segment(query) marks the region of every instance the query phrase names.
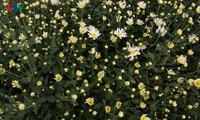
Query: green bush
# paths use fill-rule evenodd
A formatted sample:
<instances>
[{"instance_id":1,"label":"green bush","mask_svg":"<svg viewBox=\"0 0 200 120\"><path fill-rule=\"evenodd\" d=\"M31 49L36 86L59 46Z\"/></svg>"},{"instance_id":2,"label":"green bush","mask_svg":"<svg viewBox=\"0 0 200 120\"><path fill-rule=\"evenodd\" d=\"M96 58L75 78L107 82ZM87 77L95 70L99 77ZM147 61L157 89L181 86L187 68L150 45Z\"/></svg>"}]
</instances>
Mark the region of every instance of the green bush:
<instances>
[{"instance_id":1,"label":"green bush","mask_svg":"<svg viewBox=\"0 0 200 120\"><path fill-rule=\"evenodd\" d=\"M0 118L4 120L20 120L24 119L31 120L121 120L173 120L184 119L199 120L200 116L199 112L200 92L200 46L199 42L200 30L200 2L197 0L128 0L67 0L40 0L36 1L32 0L4 0L0 4L0 94ZM8 12L6 4L16 4L21 2L24 6L21 12Z\"/></svg>"}]
</instances>

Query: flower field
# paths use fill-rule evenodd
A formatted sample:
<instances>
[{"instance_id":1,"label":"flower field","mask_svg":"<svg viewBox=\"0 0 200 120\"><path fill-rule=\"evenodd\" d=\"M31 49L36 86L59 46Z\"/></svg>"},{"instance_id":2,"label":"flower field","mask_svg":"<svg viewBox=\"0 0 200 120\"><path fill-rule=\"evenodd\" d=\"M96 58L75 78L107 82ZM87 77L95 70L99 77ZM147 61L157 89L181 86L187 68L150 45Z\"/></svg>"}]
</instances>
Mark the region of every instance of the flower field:
<instances>
[{"instance_id":1,"label":"flower field","mask_svg":"<svg viewBox=\"0 0 200 120\"><path fill-rule=\"evenodd\" d=\"M0 119L5 120L183 120L200 120L200 37L200 0L2 0L0 3Z\"/></svg>"}]
</instances>

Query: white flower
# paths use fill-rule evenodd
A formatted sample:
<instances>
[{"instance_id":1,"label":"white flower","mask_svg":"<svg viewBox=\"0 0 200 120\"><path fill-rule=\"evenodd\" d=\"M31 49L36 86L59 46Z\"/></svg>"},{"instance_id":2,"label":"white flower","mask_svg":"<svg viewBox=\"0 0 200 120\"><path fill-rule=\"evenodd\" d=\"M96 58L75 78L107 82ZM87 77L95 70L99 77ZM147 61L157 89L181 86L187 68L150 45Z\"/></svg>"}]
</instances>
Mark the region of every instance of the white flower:
<instances>
[{"instance_id":1,"label":"white flower","mask_svg":"<svg viewBox=\"0 0 200 120\"><path fill-rule=\"evenodd\" d=\"M133 22L133 18L127 18L129 19L125 22L129 25L131 25L135 22Z\"/></svg>"},{"instance_id":2,"label":"white flower","mask_svg":"<svg viewBox=\"0 0 200 120\"><path fill-rule=\"evenodd\" d=\"M118 114L118 115L120 118L124 117L124 114L121 110Z\"/></svg>"},{"instance_id":3,"label":"white flower","mask_svg":"<svg viewBox=\"0 0 200 120\"><path fill-rule=\"evenodd\" d=\"M116 22L120 22L122 18L122 16L118 15L116 17Z\"/></svg>"},{"instance_id":4,"label":"white flower","mask_svg":"<svg viewBox=\"0 0 200 120\"><path fill-rule=\"evenodd\" d=\"M166 72L170 75L176 75L176 73L171 69Z\"/></svg>"},{"instance_id":5,"label":"white flower","mask_svg":"<svg viewBox=\"0 0 200 120\"><path fill-rule=\"evenodd\" d=\"M139 2L137 4L139 8L145 9L146 7L146 3L143 1Z\"/></svg>"},{"instance_id":6,"label":"white flower","mask_svg":"<svg viewBox=\"0 0 200 120\"><path fill-rule=\"evenodd\" d=\"M77 4L80 9L83 9L85 7L87 3L84 1L79 1Z\"/></svg>"},{"instance_id":7,"label":"white flower","mask_svg":"<svg viewBox=\"0 0 200 120\"><path fill-rule=\"evenodd\" d=\"M140 49L142 51L147 48L146 45L142 44L144 43L139 43L139 46L138 46Z\"/></svg>"},{"instance_id":8,"label":"white flower","mask_svg":"<svg viewBox=\"0 0 200 120\"><path fill-rule=\"evenodd\" d=\"M149 117L148 118L146 114L143 114L140 118L140 120L151 120Z\"/></svg>"},{"instance_id":9,"label":"white flower","mask_svg":"<svg viewBox=\"0 0 200 120\"><path fill-rule=\"evenodd\" d=\"M26 38L26 36L22 33L21 32L18 39L23 40L27 39Z\"/></svg>"},{"instance_id":10,"label":"white flower","mask_svg":"<svg viewBox=\"0 0 200 120\"><path fill-rule=\"evenodd\" d=\"M18 107L19 109L20 110L24 110L25 108L25 104L21 103L21 105L20 103Z\"/></svg>"},{"instance_id":11,"label":"white flower","mask_svg":"<svg viewBox=\"0 0 200 120\"><path fill-rule=\"evenodd\" d=\"M118 3L120 8L123 9L125 9L126 5L126 1L119 1Z\"/></svg>"},{"instance_id":12,"label":"white flower","mask_svg":"<svg viewBox=\"0 0 200 120\"><path fill-rule=\"evenodd\" d=\"M127 56L131 58L131 60L134 60L134 57L138 55L140 55L140 48L136 46L134 46L134 43L133 45L128 47L128 51L131 53Z\"/></svg>"},{"instance_id":13,"label":"white flower","mask_svg":"<svg viewBox=\"0 0 200 120\"><path fill-rule=\"evenodd\" d=\"M49 37L48 36L48 32L43 31L42 37L45 38Z\"/></svg>"},{"instance_id":14,"label":"white flower","mask_svg":"<svg viewBox=\"0 0 200 120\"><path fill-rule=\"evenodd\" d=\"M188 65L187 60L187 56L180 55L177 59L177 61L179 64L183 64L186 68Z\"/></svg>"},{"instance_id":15,"label":"white flower","mask_svg":"<svg viewBox=\"0 0 200 120\"><path fill-rule=\"evenodd\" d=\"M98 30L94 27L90 28L89 27L88 33L89 37L93 39L94 40L98 38L101 34L99 31L100 30Z\"/></svg>"},{"instance_id":16,"label":"white flower","mask_svg":"<svg viewBox=\"0 0 200 120\"><path fill-rule=\"evenodd\" d=\"M196 8L196 12L199 13L200 13L200 6L199 6Z\"/></svg>"},{"instance_id":17,"label":"white flower","mask_svg":"<svg viewBox=\"0 0 200 120\"><path fill-rule=\"evenodd\" d=\"M58 5L59 1L60 0L50 0L51 4L54 5Z\"/></svg>"},{"instance_id":18,"label":"white flower","mask_svg":"<svg viewBox=\"0 0 200 120\"><path fill-rule=\"evenodd\" d=\"M164 27L158 26L157 30L156 28L156 33L158 33L162 36L164 36L167 32L167 31Z\"/></svg>"},{"instance_id":19,"label":"white flower","mask_svg":"<svg viewBox=\"0 0 200 120\"><path fill-rule=\"evenodd\" d=\"M143 25L144 23L142 20L138 19L137 18L136 24L139 25Z\"/></svg>"},{"instance_id":20,"label":"white flower","mask_svg":"<svg viewBox=\"0 0 200 120\"><path fill-rule=\"evenodd\" d=\"M76 94L72 94L74 95L71 95L71 97L75 102L77 100L78 96Z\"/></svg>"},{"instance_id":21,"label":"white flower","mask_svg":"<svg viewBox=\"0 0 200 120\"><path fill-rule=\"evenodd\" d=\"M163 23L163 19L159 18L156 18L155 20L154 18L154 22L157 26L161 26L164 22Z\"/></svg>"},{"instance_id":22,"label":"white flower","mask_svg":"<svg viewBox=\"0 0 200 120\"><path fill-rule=\"evenodd\" d=\"M124 29L116 28L118 29L114 31L114 34L120 38L121 39L128 36L127 35L127 34Z\"/></svg>"},{"instance_id":23,"label":"white flower","mask_svg":"<svg viewBox=\"0 0 200 120\"><path fill-rule=\"evenodd\" d=\"M82 26L79 28L79 32L82 34L85 34L87 31L87 27Z\"/></svg>"},{"instance_id":24,"label":"white flower","mask_svg":"<svg viewBox=\"0 0 200 120\"><path fill-rule=\"evenodd\" d=\"M188 39L190 43L191 42L193 44L199 41L199 38L194 34L190 35L189 35Z\"/></svg>"}]
</instances>

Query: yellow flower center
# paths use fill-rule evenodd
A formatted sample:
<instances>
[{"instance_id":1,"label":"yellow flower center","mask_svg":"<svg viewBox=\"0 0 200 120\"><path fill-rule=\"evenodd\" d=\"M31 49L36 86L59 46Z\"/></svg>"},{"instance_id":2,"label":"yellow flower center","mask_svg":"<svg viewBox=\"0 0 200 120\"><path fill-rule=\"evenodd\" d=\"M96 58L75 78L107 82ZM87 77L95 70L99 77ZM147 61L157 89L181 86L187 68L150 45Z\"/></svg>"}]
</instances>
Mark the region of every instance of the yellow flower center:
<instances>
[{"instance_id":1,"label":"yellow flower center","mask_svg":"<svg viewBox=\"0 0 200 120\"><path fill-rule=\"evenodd\" d=\"M135 50L130 50L130 54L132 55L135 55Z\"/></svg>"},{"instance_id":2,"label":"yellow flower center","mask_svg":"<svg viewBox=\"0 0 200 120\"><path fill-rule=\"evenodd\" d=\"M91 34L92 38L96 38L97 36L97 34L95 33L93 33Z\"/></svg>"}]
</instances>

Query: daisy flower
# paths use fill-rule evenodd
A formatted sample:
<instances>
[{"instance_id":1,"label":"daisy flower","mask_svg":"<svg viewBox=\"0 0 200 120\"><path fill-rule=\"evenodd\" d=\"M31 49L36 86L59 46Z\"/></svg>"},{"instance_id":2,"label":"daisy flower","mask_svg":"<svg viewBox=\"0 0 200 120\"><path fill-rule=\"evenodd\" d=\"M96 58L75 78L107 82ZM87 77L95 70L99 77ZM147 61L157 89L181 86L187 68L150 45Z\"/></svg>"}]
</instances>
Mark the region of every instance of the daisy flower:
<instances>
[{"instance_id":1,"label":"daisy flower","mask_svg":"<svg viewBox=\"0 0 200 120\"><path fill-rule=\"evenodd\" d=\"M51 4L53 5L57 5L59 2L59 0L50 0Z\"/></svg>"},{"instance_id":2,"label":"daisy flower","mask_svg":"<svg viewBox=\"0 0 200 120\"><path fill-rule=\"evenodd\" d=\"M94 105L94 98L87 98L85 102L86 103L91 106Z\"/></svg>"},{"instance_id":3,"label":"daisy flower","mask_svg":"<svg viewBox=\"0 0 200 120\"><path fill-rule=\"evenodd\" d=\"M94 27L90 28L89 28L88 32L89 38L92 38L94 40L98 38L101 34L99 31L100 30L98 30Z\"/></svg>"},{"instance_id":4,"label":"daisy flower","mask_svg":"<svg viewBox=\"0 0 200 120\"><path fill-rule=\"evenodd\" d=\"M154 22L157 26L161 26L164 22L163 23L163 19L159 18L156 18L155 20L154 18Z\"/></svg>"},{"instance_id":5,"label":"daisy flower","mask_svg":"<svg viewBox=\"0 0 200 120\"><path fill-rule=\"evenodd\" d=\"M54 80L56 80L56 82L60 82L63 78L60 74L56 74Z\"/></svg>"},{"instance_id":6,"label":"daisy flower","mask_svg":"<svg viewBox=\"0 0 200 120\"><path fill-rule=\"evenodd\" d=\"M14 80L13 82L12 80L12 87L15 88L19 88L20 87L19 82L18 80Z\"/></svg>"},{"instance_id":7,"label":"daisy flower","mask_svg":"<svg viewBox=\"0 0 200 120\"><path fill-rule=\"evenodd\" d=\"M145 9L146 7L146 3L143 1L139 2L137 4L139 8Z\"/></svg>"},{"instance_id":8,"label":"daisy flower","mask_svg":"<svg viewBox=\"0 0 200 120\"><path fill-rule=\"evenodd\" d=\"M157 33L161 34L161 36L166 36L164 35L168 32L167 31L164 27L159 26L156 30L156 34Z\"/></svg>"},{"instance_id":9,"label":"daisy flower","mask_svg":"<svg viewBox=\"0 0 200 120\"><path fill-rule=\"evenodd\" d=\"M134 60L134 57L138 55L140 55L140 48L136 46L134 46L134 43L133 45L128 47L128 51L131 53L127 56L131 58L131 60Z\"/></svg>"},{"instance_id":10,"label":"daisy flower","mask_svg":"<svg viewBox=\"0 0 200 120\"><path fill-rule=\"evenodd\" d=\"M127 18L129 19L125 22L129 25L133 25L134 21L133 23L133 18Z\"/></svg>"},{"instance_id":11,"label":"daisy flower","mask_svg":"<svg viewBox=\"0 0 200 120\"><path fill-rule=\"evenodd\" d=\"M144 24L143 20L137 19L136 24L139 25L143 25Z\"/></svg>"},{"instance_id":12,"label":"daisy flower","mask_svg":"<svg viewBox=\"0 0 200 120\"><path fill-rule=\"evenodd\" d=\"M18 39L23 40L27 39L26 38L26 36L22 33L21 32L18 38Z\"/></svg>"},{"instance_id":13,"label":"daisy flower","mask_svg":"<svg viewBox=\"0 0 200 120\"><path fill-rule=\"evenodd\" d=\"M114 31L114 34L120 38L121 39L128 36L127 35L127 34L124 29L116 28L118 29Z\"/></svg>"},{"instance_id":14,"label":"daisy flower","mask_svg":"<svg viewBox=\"0 0 200 120\"><path fill-rule=\"evenodd\" d=\"M151 120L149 117L148 118L146 114L143 114L140 118L140 120Z\"/></svg>"},{"instance_id":15,"label":"daisy flower","mask_svg":"<svg viewBox=\"0 0 200 120\"><path fill-rule=\"evenodd\" d=\"M85 7L87 3L84 1L79 1L77 4L80 9L86 8Z\"/></svg>"}]
</instances>

